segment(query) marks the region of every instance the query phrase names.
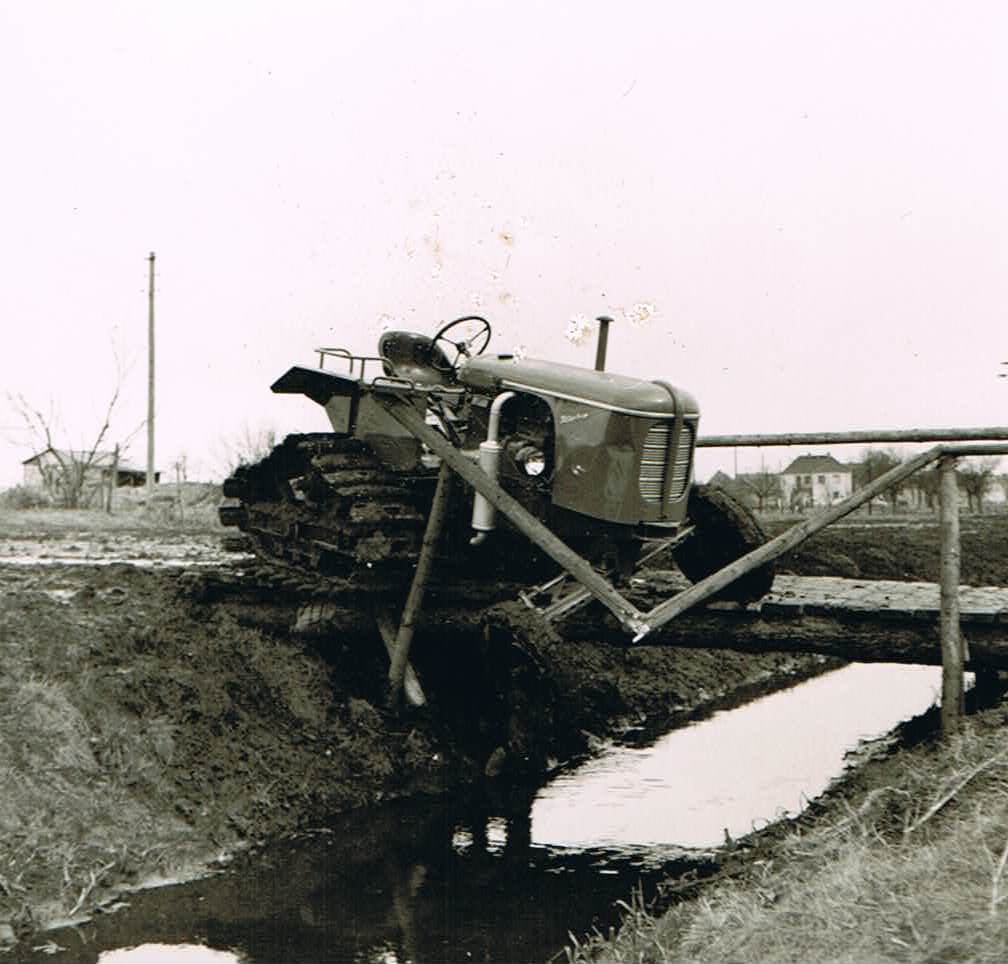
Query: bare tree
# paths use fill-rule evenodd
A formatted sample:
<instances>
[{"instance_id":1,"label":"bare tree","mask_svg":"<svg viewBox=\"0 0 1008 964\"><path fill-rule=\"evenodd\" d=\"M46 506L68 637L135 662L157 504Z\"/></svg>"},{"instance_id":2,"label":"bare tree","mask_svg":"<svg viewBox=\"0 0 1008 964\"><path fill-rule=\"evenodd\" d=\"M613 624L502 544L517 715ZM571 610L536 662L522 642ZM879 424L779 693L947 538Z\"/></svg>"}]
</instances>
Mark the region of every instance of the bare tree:
<instances>
[{"instance_id":1,"label":"bare tree","mask_svg":"<svg viewBox=\"0 0 1008 964\"><path fill-rule=\"evenodd\" d=\"M914 473L909 482L917 491L921 499L931 511L936 509L938 496L940 488L940 474L937 468L932 466Z\"/></svg>"},{"instance_id":2,"label":"bare tree","mask_svg":"<svg viewBox=\"0 0 1008 964\"><path fill-rule=\"evenodd\" d=\"M996 455L977 459L962 460L957 470L959 481L966 493L970 510L975 511L979 514L983 514L983 497L993 484L994 473L1000 461Z\"/></svg>"},{"instance_id":3,"label":"bare tree","mask_svg":"<svg viewBox=\"0 0 1008 964\"><path fill-rule=\"evenodd\" d=\"M779 498L782 492L779 475L763 469L759 472L742 474L738 480L739 484L756 497L759 511L763 511L767 499Z\"/></svg>"},{"instance_id":4,"label":"bare tree","mask_svg":"<svg viewBox=\"0 0 1008 964\"><path fill-rule=\"evenodd\" d=\"M47 458L39 458L38 468L45 490L65 508L77 508L89 503L94 494L100 495L103 487L101 471L114 471L114 467L106 470L107 453L103 452L102 445L108 445L110 428L114 411L119 400L124 375L116 358L116 380L99 426L89 441L76 448L66 442L66 436L56 404L52 400L44 411L21 394L7 393L8 402L20 418L36 453ZM118 450L124 449L145 423L141 422L132 432L115 443Z\"/></svg>"},{"instance_id":5,"label":"bare tree","mask_svg":"<svg viewBox=\"0 0 1008 964\"><path fill-rule=\"evenodd\" d=\"M864 487L900 464L902 460L893 449L866 449L863 453L861 462L855 471L855 485L859 488ZM895 514L899 495L906 483L898 483L886 490L885 497L890 501L893 513ZM872 510L871 500L868 504L868 511L870 515Z\"/></svg>"}]
</instances>

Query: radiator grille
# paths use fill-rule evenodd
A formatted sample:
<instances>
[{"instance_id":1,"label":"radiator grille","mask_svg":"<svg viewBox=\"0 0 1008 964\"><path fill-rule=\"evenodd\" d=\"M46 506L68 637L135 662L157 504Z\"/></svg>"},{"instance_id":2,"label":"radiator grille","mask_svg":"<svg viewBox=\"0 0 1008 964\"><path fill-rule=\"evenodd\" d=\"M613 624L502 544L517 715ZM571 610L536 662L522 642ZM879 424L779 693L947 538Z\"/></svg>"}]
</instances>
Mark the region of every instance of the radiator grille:
<instances>
[{"instance_id":1,"label":"radiator grille","mask_svg":"<svg viewBox=\"0 0 1008 964\"><path fill-rule=\"evenodd\" d=\"M644 441L641 457L639 475L639 489L642 499L649 503L660 503L663 492L670 426L669 422L662 422L654 425L650 428Z\"/></svg>"},{"instance_id":2,"label":"radiator grille","mask_svg":"<svg viewBox=\"0 0 1008 964\"><path fill-rule=\"evenodd\" d=\"M691 463L694 446L695 434L695 425L690 422L684 422L680 434L678 446L673 458L672 469L672 478L670 490L670 500L675 501L683 496L688 486L691 470Z\"/></svg>"},{"instance_id":3,"label":"radiator grille","mask_svg":"<svg viewBox=\"0 0 1008 964\"><path fill-rule=\"evenodd\" d=\"M649 430L643 444L639 473L639 490L643 501L653 504L661 504L669 458L669 443L673 422L660 422L654 424ZM669 495L671 502L680 499L685 491L689 480L695 428L691 423L685 422L683 426L678 445L671 459L671 482Z\"/></svg>"}]
</instances>

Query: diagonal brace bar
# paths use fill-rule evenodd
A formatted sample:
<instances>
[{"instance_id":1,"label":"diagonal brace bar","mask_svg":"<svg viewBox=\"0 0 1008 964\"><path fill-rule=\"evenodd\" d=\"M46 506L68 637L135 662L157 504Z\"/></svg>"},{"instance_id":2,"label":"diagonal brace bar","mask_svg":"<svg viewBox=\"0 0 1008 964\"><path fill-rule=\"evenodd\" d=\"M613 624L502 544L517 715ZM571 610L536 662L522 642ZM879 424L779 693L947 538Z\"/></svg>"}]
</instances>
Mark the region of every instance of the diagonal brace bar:
<instances>
[{"instance_id":1,"label":"diagonal brace bar","mask_svg":"<svg viewBox=\"0 0 1008 964\"><path fill-rule=\"evenodd\" d=\"M947 442L935 446L895 467L841 502L799 524L651 610L644 616L650 631L665 624L689 608L705 600L744 574L782 555L825 527L849 514L886 489L943 456L998 455L1008 454L1008 447L1005 443ZM634 642L641 641L645 633L635 637Z\"/></svg>"},{"instance_id":2,"label":"diagonal brace bar","mask_svg":"<svg viewBox=\"0 0 1008 964\"><path fill-rule=\"evenodd\" d=\"M689 608L705 600L744 574L784 554L820 530L852 512L886 489L940 458L975 455L1008 454L1008 447L1005 443L947 442L932 447L888 471L843 501L797 525L651 610L644 616L650 631L665 624ZM645 634L635 636L634 642L640 641Z\"/></svg>"},{"instance_id":3,"label":"diagonal brace bar","mask_svg":"<svg viewBox=\"0 0 1008 964\"><path fill-rule=\"evenodd\" d=\"M693 606L707 599L740 577L789 551L815 533L855 510L881 492L937 459L950 447L939 445L921 453L887 472L843 501L795 526L649 611L644 617L650 630L659 628ZM640 641L644 634L635 637L634 642Z\"/></svg>"},{"instance_id":4,"label":"diagonal brace bar","mask_svg":"<svg viewBox=\"0 0 1008 964\"><path fill-rule=\"evenodd\" d=\"M375 398L389 414L425 444L470 485L484 496L509 519L514 526L569 573L611 611L626 629L638 636L644 636L649 630L642 613L584 559L556 536L479 467L467 458L438 432L426 423L421 415L391 394L375 394Z\"/></svg>"}]
</instances>

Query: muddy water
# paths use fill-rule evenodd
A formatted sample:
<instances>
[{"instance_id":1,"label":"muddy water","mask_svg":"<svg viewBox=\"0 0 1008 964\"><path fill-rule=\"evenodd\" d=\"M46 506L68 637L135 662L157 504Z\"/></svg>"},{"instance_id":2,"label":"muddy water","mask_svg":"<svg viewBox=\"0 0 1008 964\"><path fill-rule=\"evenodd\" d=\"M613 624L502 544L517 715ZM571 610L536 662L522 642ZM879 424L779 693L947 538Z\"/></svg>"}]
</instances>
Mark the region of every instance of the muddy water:
<instances>
[{"instance_id":1,"label":"muddy water","mask_svg":"<svg viewBox=\"0 0 1008 964\"><path fill-rule=\"evenodd\" d=\"M640 884L646 895L658 880L703 862L705 851L783 814L796 812L842 770L845 753L863 739L878 736L931 705L940 686L940 670L928 667L854 665L669 734L648 746L610 746L538 789L510 796L414 802L340 816L331 826L235 863L225 872L206 880L130 895L129 906L72 931L53 932L53 945L33 959L131 964L152 961L197 961L200 946L217 952L206 960L256 962L546 960L562 949L568 936L616 922L616 904Z\"/></svg>"},{"instance_id":2,"label":"muddy water","mask_svg":"<svg viewBox=\"0 0 1008 964\"><path fill-rule=\"evenodd\" d=\"M31 537L0 539L0 564L27 566L50 565L110 565L126 563L145 568L210 566L252 559L250 554L223 549L220 536L193 534L144 536L133 533L112 532L97 536L87 533L58 537L35 538Z\"/></svg>"}]
</instances>

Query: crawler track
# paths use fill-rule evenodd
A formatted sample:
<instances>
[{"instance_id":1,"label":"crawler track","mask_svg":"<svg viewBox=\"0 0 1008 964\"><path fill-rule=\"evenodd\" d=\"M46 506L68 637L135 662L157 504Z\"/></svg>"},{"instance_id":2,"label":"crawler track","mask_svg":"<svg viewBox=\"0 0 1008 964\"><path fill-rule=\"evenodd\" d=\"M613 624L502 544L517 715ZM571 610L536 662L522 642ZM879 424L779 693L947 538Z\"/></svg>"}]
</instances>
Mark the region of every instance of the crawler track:
<instances>
[{"instance_id":1,"label":"crawler track","mask_svg":"<svg viewBox=\"0 0 1008 964\"><path fill-rule=\"evenodd\" d=\"M300 598L341 600L344 604L372 605L382 600L403 600L411 583L436 485L437 468L399 472L389 469L359 440L322 433L289 436L258 464L240 467L223 485L229 503L220 508L221 521L247 533L262 564L257 569L223 575L215 583L221 591L234 591L236 580L266 590L296 592ZM543 558L529 541L503 523L483 547L469 546L471 495L456 484L428 592L432 605L472 611L516 596L556 566ZM751 513L720 490L696 485L690 497L690 516L699 531L673 552L680 569L695 582L763 543L766 537ZM773 584L773 567L770 563L726 588L719 597L747 602L762 597Z\"/></svg>"},{"instance_id":2,"label":"crawler track","mask_svg":"<svg viewBox=\"0 0 1008 964\"><path fill-rule=\"evenodd\" d=\"M404 475L385 470L362 442L325 435L291 435L258 464L240 467L224 484L224 495L239 500L240 506L226 508L222 518L250 534L269 554L283 556L301 551L313 559L325 559L334 571L370 562L407 560L415 556L433 486L433 473Z\"/></svg>"},{"instance_id":3,"label":"crawler track","mask_svg":"<svg viewBox=\"0 0 1008 964\"><path fill-rule=\"evenodd\" d=\"M222 523L236 526L250 537L261 564L244 570L245 581L275 590L281 587L307 598L402 597L410 585L436 483L437 468L405 473L388 470L361 441L324 434L289 436L261 462L240 468L224 484L224 495L231 501L220 509ZM529 544L503 530L495 533L493 544L477 551L468 546L471 501L461 485L456 486L430 589L439 602L467 608L479 607L501 599L513 599L528 582L528 570L514 554L522 551L532 564ZM214 580L222 588L235 584L235 573Z\"/></svg>"}]
</instances>

